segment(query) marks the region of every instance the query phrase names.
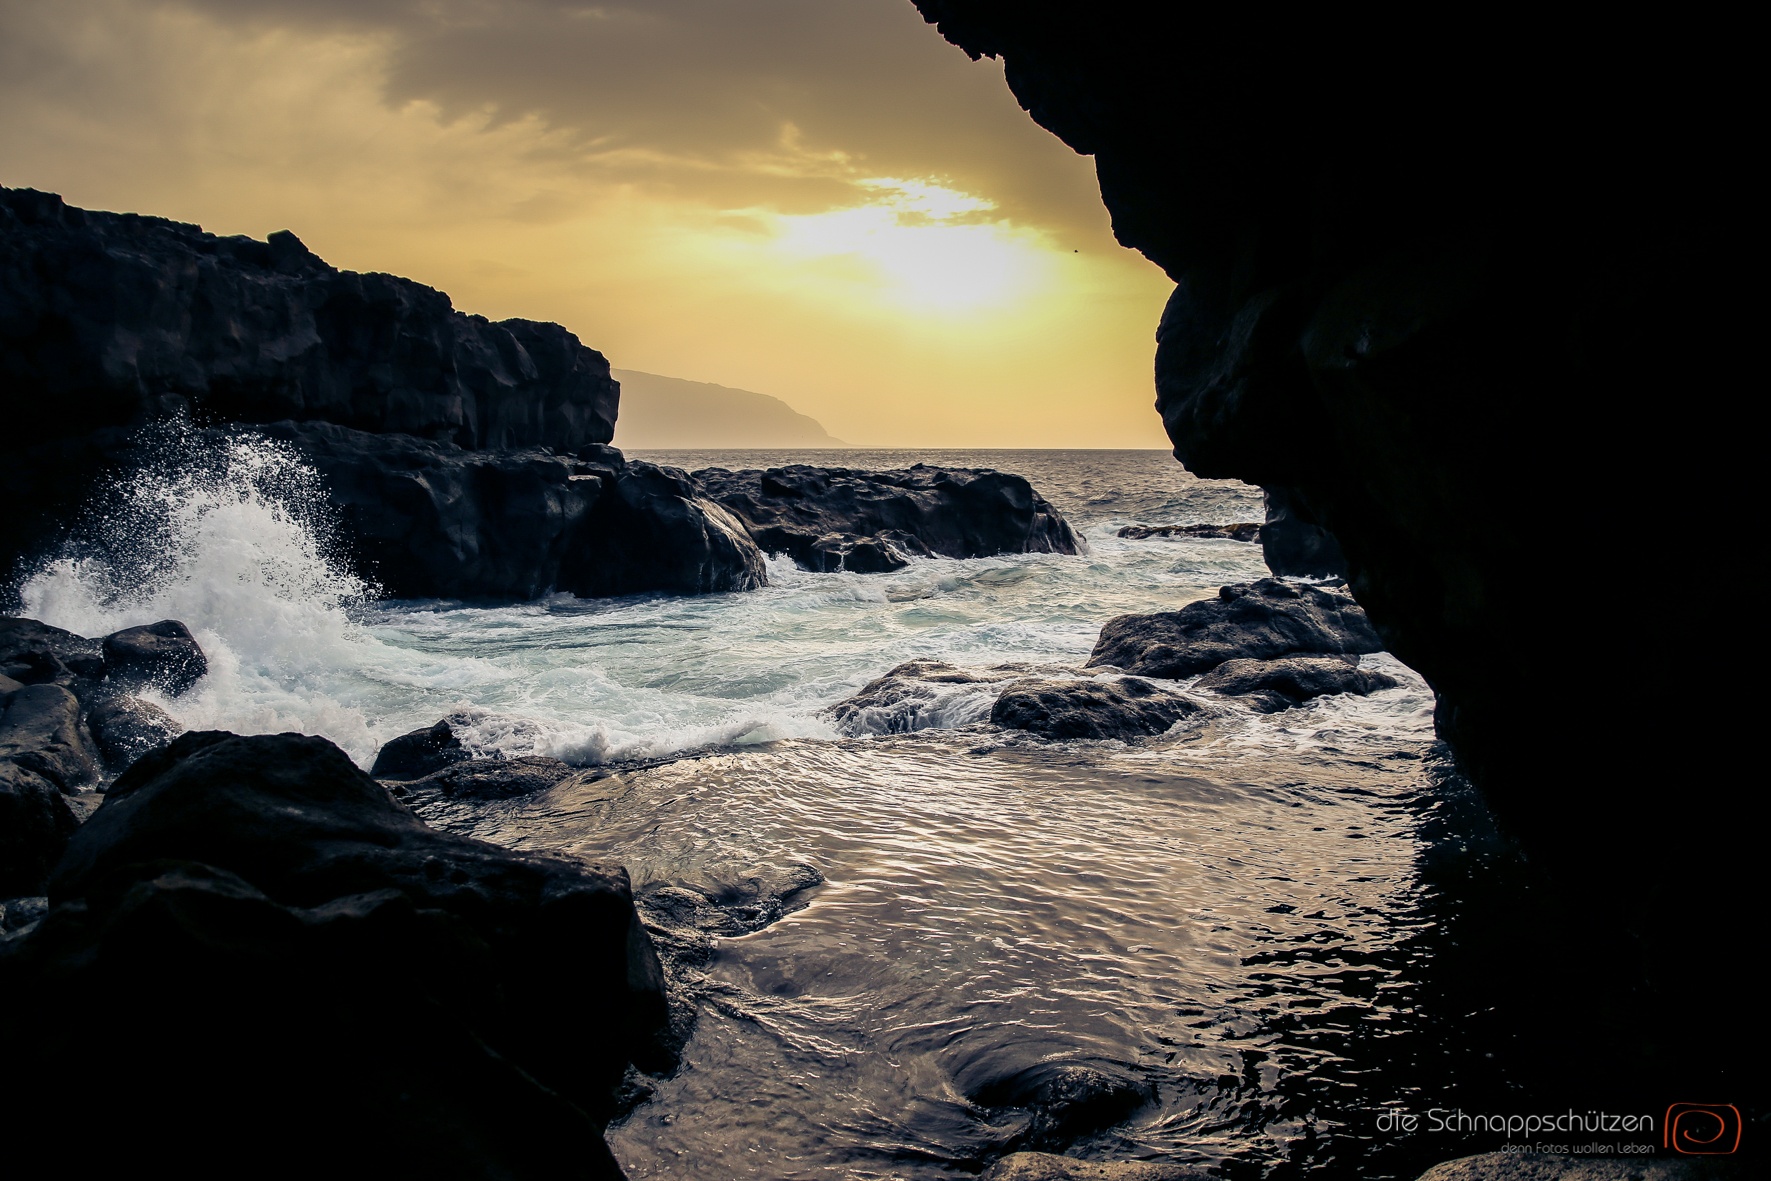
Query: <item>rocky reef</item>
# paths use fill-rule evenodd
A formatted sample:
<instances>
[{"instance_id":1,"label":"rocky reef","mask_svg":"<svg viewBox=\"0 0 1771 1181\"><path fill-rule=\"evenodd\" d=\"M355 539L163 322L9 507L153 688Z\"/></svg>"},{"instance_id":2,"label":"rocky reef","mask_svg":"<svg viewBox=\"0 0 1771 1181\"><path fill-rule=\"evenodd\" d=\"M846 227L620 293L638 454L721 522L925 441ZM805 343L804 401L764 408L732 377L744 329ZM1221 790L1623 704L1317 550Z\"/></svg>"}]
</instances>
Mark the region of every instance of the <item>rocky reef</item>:
<instances>
[{"instance_id":1,"label":"rocky reef","mask_svg":"<svg viewBox=\"0 0 1771 1181\"><path fill-rule=\"evenodd\" d=\"M1084 544L1062 515L1021 476L985 469L947 469L918 464L904 471L863 471L795 465L765 470L704 469L693 475L709 496L734 513L765 552L788 554L803 570L877 572L903 568L908 556L979 557L1005 553L1079 553Z\"/></svg>"},{"instance_id":2,"label":"rocky reef","mask_svg":"<svg viewBox=\"0 0 1771 1181\"><path fill-rule=\"evenodd\" d=\"M132 427L179 412L200 423L314 421L451 443L472 450L549 446L568 450L611 441L619 391L604 357L558 325L517 319L497 323L456 311L442 292L392 275L343 272L326 264L286 230L263 240L216 236L164 218L77 210L49 192L0 189L0 387L8 390L8 429L0 443L0 489L14 508L0 523L0 582L7 578L18 555L41 541L77 506L95 474L115 460Z\"/></svg>"},{"instance_id":3,"label":"rocky reef","mask_svg":"<svg viewBox=\"0 0 1771 1181\"><path fill-rule=\"evenodd\" d=\"M1574 610L1559 592L1613 568L1645 521L1585 507L1637 460L1688 479L1705 470L1734 471L1704 416L1672 405L1735 380L1720 363L1732 338L1708 293L1725 290L1745 220L1734 220L1740 158L1721 112L1739 110L1738 77L1700 21L1612 29L1600 49L1574 24L1496 22L1449 45L1339 13L1300 14L1278 31L1262 16L1112 2L915 0L925 17L966 53L1001 58L1010 87L1032 118L1093 160L1117 239L1158 263L1177 284L1157 329L1157 404L1177 455L1195 475L1257 482L1282 501L1285 521L1324 529L1342 551L1349 585L1388 650L1424 675L1438 696L1437 727L1506 826L1546 865L1625 928L1646 939L1693 921L1704 930L1680 943L1714 971L1670 972L1644 1026L1666 1028L1696 997L1689 980L1730 975L1708 956L1738 929L1746 852L1719 818L1757 810L1742 779L1689 750L1643 743L1633 721L1601 694L1519 694L1520 670L1549 659L1592 682L1630 683L1628 595L1613 587ZM1660 789L1676 784L1700 799L1664 808ZM1546 511L1579 517L1578 529L1543 529ZM1675 1042L1658 1038L1644 1053L1667 1054Z\"/></svg>"}]
</instances>

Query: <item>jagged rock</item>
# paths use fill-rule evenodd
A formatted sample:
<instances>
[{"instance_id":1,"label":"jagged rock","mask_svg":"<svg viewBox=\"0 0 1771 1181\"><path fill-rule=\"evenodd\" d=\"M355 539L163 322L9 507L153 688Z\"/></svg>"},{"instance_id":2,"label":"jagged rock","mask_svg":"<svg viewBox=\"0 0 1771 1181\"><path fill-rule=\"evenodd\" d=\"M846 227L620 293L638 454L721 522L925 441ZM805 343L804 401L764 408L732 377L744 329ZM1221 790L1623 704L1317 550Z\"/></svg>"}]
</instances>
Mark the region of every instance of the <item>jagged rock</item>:
<instances>
[{"instance_id":1,"label":"jagged rock","mask_svg":"<svg viewBox=\"0 0 1771 1181\"><path fill-rule=\"evenodd\" d=\"M1177 721L1201 710L1203 706L1185 695L1155 686L1147 681L1132 677L1110 680L1024 680L1011 683L994 702L989 719L999 726L1032 732L1053 739L1123 739L1143 737L1164 733Z\"/></svg>"},{"instance_id":2,"label":"jagged rock","mask_svg":"<svg viewBox=\"0 0 1771 1181\"><path fill-rule=\"evenodd\" d=\"M32 619L9 617L0 619L0 674L23 684L69 684L76 678L102 679L105 671L104 657L100 643Z\"/></svg>"},{"instance_id":3,"label":"jagged rock","mask_svg":"<svg viewBox=\"0 0 1771 1181\"><path fill-rule=\"evenodd\" d=\"M979 1181L1208 1181L1210 1174L1182 1166L1160 1162L1138 1161L1099 1162L1045 1153L1018 1152L1002 1158L982 1175Z\"/></svg>"},{"instance_id":4,"label":"jagged rock","mask_svg":"<svg viewBox=\"0 0 1771 1181\"><path fill-rule=\"evenodd\" d=\"M1118 531L1117 536L1130 539L1147 539L1153 537L1187 537L1205 539L1227 539L1243 542L1261 541L1263 537L1263 526L1259 523L1244 522L1224 525L1208 524L1147 526L1141 525L1128 525Z\"/></svg>"},{"instance_id":5,"label":"jagged rock","mask_svg":"<svg viewBox=\"0 0 1771 1181\"><path fill-rule=\"evenodd\" d=\"M1117 667L1146 677L1183 678L1212 669L1228 660L1239 658L1267 659L1290 654L1323 653L1363 654L1383 650L1361 607L1350 597L1313 586L1301 586L1265 578L1256 583L1221 587L1218 598L1196 602L1176 612L1115 617L1105 625L1087 665Z\"/></svg>"},{"instance_id":6,"label":"jagged rock","mask_svg":"<svg viewBox=\"0 0 1771 1181\"><path fill-rule=\"evenodd\" d=\"M938 660L920 659L901 664L867 684L855 694L823 711L839 731L852 736L871 734L906 733L933 726L956 727L983 720L988 714L992 698L966 689L973 686L997 684L1027 676L1032 667L1024 665L1002 666L985 670L965 670Z\"/></svg>"},{"instance_id":7,"label":"jagged rock","mask_svg":"<svg viewBox=\"0 0 1771 1181\"><path fill-rule=\"evenodd\" d=\"M345 538L365 573L394 597L531 598L557 590L591 597L656 591L691 594L752 589L767 582L761 553L726 511L705 498L682 472L626 459L613 448L588 447L569 457L542 450L475 451L398 434L377 435L324 423L274 423L259 430L291 445L317 468L340 514Z\"/></svg>"},{"instance_id":8,"label":"jagged rock","mask_svg":"<svg viewBox=\"0 0 1771 1181\"><path fill-rule=\"evenodd\" d=\"M56 785L35 772L9 760L0 760L0 898L37 894L44 888L49 872L61 856L71 835L79 827L80 819Z\"/></svg>"},{"instance_id":9,"label":"jagged rock","mask_svg":"<svg viewBox=\"0 0 1771 1181\"><path fill-rule=\"evenodd\" d=\"M1347 693L1364 696L1380 690L1396 687L1399 682L1382 672L1360 669L1351 657L1331 656L1297 656L1266 660L1235 659L1224 662L1198 680L1193 687L1223 694L1254 697L1262 713L1292 708L1314 697Z\"/></svg>"},{"instance_id":10,"label":"jagged rock","mask_svg":"<svg viewBox=\"0 0 1771 1181\"><path fill-rule=\"evenodd\" d=\"M79 210L46 192L0 189L0 386L10 391L8 430L0 445L0 497L29 509L0 516L0 582L12 575L14 561L69 515L135 424L181 411L205 422L329 421L372 432L397 432L479 448L558 447L566 450L611 440L619 395L605 359L561 326L517 319L497 323L455 311L444 293L392 275L344 273L324 264L287 231L265 241L217 237L167 219Z\"/></svg>"},{"instance_id":11,"label":"jagged rock","mask_svg":"<svg viewBox=\"0 0 1771 1181\"><path fill-rule=\"evenodd\" d=\"M7 697L4 714L0 716L0 761L9 761L44 778L66 793L73 791L97 778L97 757L81 720L80 702L72 692L56 684L35 684L23 686Z\"/></svg>"},{"instance_id":12,"label":"jagged rock","mask_svg":"<svg viewBox=\"0 0 1771 1181\"><path fill-rule=\"evenodd\" d=\"M574 773L574 768L560 760L541 756L519 756L507 758L473 759L453 762L436 771L415 779L406 785L406 790L417 796L433 792L450 799L501 799L533 794L547 789Z\"/></svg>"},{"instance_id":13,"label":"jagged rock","mask_svg":"<svg viewBox=\"0 0 1771 1181\"><path fill-rule=\"evenodd\" d=\"M173 695L182 694L208 672L207 659L185 624L174 619L126 629L105 637L102 646L107 677L123 687L136 688L151 684Z\"/></svg>"},{"instance_id":14,"label":"jagged rock","mask_svg":"<svg viewBox=\"0 0 1771 1181\"><path fill-rule=\"evenodd\" d=\"M708 495L735 513L765 552L788 554L801 568L823 571L838 569L873 572L900 568L909 554L965 558L1024 552L1078 553L1083 543L1062 516L1020 476L984 469L942 469L919 464L902 471L865 471L797 465L761 470L704 469L694 474Z\"/></svg>"},{"instance_id":15,"label":"jagged rock","mask_svg":"<svg viewBox=\"0 0 1771 1181\"><path fill-rule=\"evenodd\" d=\"M412 731L391 740L380 749L369 773L376 779L395 780L419 779L470 757L455 735L447 719L442 719L429 728Z\"/></svg>"},{"instance_id":16,"label":"jagged rock","mask_svg":"<svg viewBox=\"0 0 1771 1181\"><path fill-rule=\"evenodd\" d=\"M659 964L633 910L625 872L559 857L519 853L429 829L325 740L295 735L242 737L192 732L135 763L73 839L49 883L50 911L29 935L0 945L0 1012L80 1012L80 1021L7 1022L0 1029L0 1105L45 1137L75 1136L91 1116L65 1100L95 1076L131 1098L106 1115L108 1135L83 1149L91 1166L228 1172L254 1160L276 1175L316 1175L342 1167L355 1174L615 1178L621 1173L597 1135L628 1060L647 1057L664 1015ZM192 1111L204 1113L203 1135L187 1134ZM570 998L572 1020L560 1021L557 998Z\"/></svg>"},{"instance_id":17,"label":"jagged rock","mask_svg":"<svg viewBox=\"0 0 1771 1181\"><path fill-rule=\"evenodd\" d=\"M121 771L140 757L171 742L184 728L156 705L132 696L117 694L99 696L89 708L86 720L104 766L110 771Z\"/></svg>"}]
</instances>

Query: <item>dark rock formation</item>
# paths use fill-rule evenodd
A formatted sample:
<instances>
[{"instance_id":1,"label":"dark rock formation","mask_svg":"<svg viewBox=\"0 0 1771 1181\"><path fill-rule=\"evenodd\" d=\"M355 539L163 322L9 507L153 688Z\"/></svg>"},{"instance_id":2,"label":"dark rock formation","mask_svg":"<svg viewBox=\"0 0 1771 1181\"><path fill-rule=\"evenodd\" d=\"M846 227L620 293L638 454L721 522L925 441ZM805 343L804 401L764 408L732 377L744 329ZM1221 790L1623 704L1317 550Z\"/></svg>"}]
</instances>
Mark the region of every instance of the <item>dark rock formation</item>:
<instances>
[{"instance_id":1,"label":"dark rock formation","mask_svg":"<svg viewBox=\"0 0 1771 1181\"><path fill-rule=\"evenodd\" d=\"M568 450L611 440L619 395L604 358L559 325L512 319L498 323L455 311L445 294L393 275L340 272L313 255L289 232L274 233L267 242L217 236L161 218L75 210L50 193L0 189L0 386L10 393L8 428L0 442L0 494L12 508L0 520L0 583L11 576L15 559L45 539L77 507L93 477L116 459L131 427L180 411L204 422L329 421L369 432L397 432L478 449L547 446Z\"/></svg>"},{"instance_id":2,"label":"dark rock formation","mask_svg":"<svg viewBox=\"0 0 1771 1181\"><path fill-rule=\"evenodd\" d=\"M0 944L0 1012L80 1014L78 1020L7 1021L0 1029L0 1107L50 1142L79 1138L91 1115L66 1099L95 1077L130 1099L106 1114L107 1135L82 1141L88 1167L230 1173L251 1160L253 1173L618 1178L621 1173L597 1135L628 1061L646 1057L664 1015L659 965L633 909L625 873L551 856L518 853L428 829L330 744L319 738L191 733L136 763L72 840L49 885L50 912L29 935Z\"/></svg>"},{"instance_id":3,"label":"dark rock formation","mask_svg":"<svg viewBox=\"0 0 1771 1181\"><path fill-rule=\"evenodd\" d=\"M589 447L570 457L541 449L480 452L400 434L373 434L323 423L279 423L260 428L264 435L288 443L315 466L339 510L344 538L366 575L394 597L531 598L554 590L596 596L652 592L692 594L751 589L767 582L763 558L739 524L680 471L626 459L613 448Z\"/></svg>"},{"instance_id":4,"label":"dark rock formation","mask_svg":"<svg viewBox=\"0 0 1771 1181\"><path fill-rule=\"evenodd\" d=\"M1120 1123L1154 1098L1154 1088L1120 1064L1038 1054L1032 1046L1007 1045L969 1057L955 1072L954 1083L966 1098L984 1108L1022 1108L1033 1115L1028 1127L1013 1141L1016 1149L1060 1151L1076 1139Z\"/></svg>"},{"instance_id":5,"label":"dark rock formation","mask_svg":"<svg viewBox=\"0 0 1771 1181\"><path fill-rule=\"evenodd\" d=\"M40 895L9 898L0 904L0 937L16 934L43 918L48 908L48 899Z\"/></svg>"},{"instance_id":6,"label":"dark rock formation","mask_svg":"<svg viewBox=\"0 0 1771 1181\"><path fill-rule=\"evenodd\" d=\"M184 728L153 703L125 694L104 694L96 697L88 709L86 722L106 770L116 773L125 769L139 757L170 743Z\"/></svg>"},{"instance_id":7,"label":"dark rock formation","mask_svg":"<svg viewBox=\"0 0 1771 1181\"><path fill-rule=\"evenodd\" d=\"M980 1181L1207 1181L1211 1174L1178 1165L1148 1161L1120 1161L1102 1162L1040 1152L1015 1152L1001 1159L981 1176Z\"/></svg>"},{"instance_id":8,"label":"dark rock formation","mask_svg":"<svg viewBox=\"0 0 1771 1181\"><path fill-rule=\"evenodd\" d=\"M485 800L511 798L546 790L574 773L574 768L560 760L541 756L519 756L504 758L474 759L454 762L434 772L405 784L403 790L419 796L434 792L446 798Z\"/></svg>"},{"instance_id":9,"label":"dark rock formation","mask_svg":"<svg viewBox=\"0 0 1771 1181\"><path fill-rule=\"evenodd\" d=\"M1021 552L1077 553L1083 544L1062 516L1020 476L990 470L942 469L919 464L904 471L866 471L798 465L762 470L705 469L694 474L708 495L734 512L765 552L788 554L801 568L824 571L842 568L870 573L902 567L905 554L965 558Z\"/></svg>"},{"instance_id":10,"label":"dark rock formation","mask_svg":"<svg viewBox=\"0 0 1771 1181\"><path fill-rule=\"evenodd\" d=\"M988 698L964 691L971 686L997 684L1028 676L1033 667L1024 665L1001 666L985 670L965 670L938 660L924 659L905 662L863 686L857 693L824 711L839 731L851 735L906 733L932 726L953 727L983 720L988 714Z\"/></svg>"},{"instance_id":11,"label":"dark rock formation","mask_svg":"<svg viewBox=\"0 0 1771 1181\"><path fill-rule=\"evenodd\" d=\"M1362 696L1397 686L1398 681L1384 673L1360 669L1350 658L1339 656L1295 656L1276 659L1231 659L1219 665L1195 682L1194 689L1207 689L1221 694L1252 697L1263 713L1291 708L1318 696L1348 693Z\"/></svg>"},{"instance_id":12,"label":"dark rock formation","mask_svg":"<svg viewBox=\"0 0 1771 1181\"><path fill-rule=\"evenodd\" d=\"M80 700L67 689L53 683L22 686L7 697L4 712L0 717L0 764L10 762L45 779L63 791L72 792L93 781L98 775L98 759L90 738L82 724Z\"/></svg>"},{"instance_id":13,"label":"dark rock formation","mask_svg":"<svg viewBox=\"0 0 1771 1181\"><path fill-rule=\"evenodd\" d=\"M27 618L0 618L0 675L24 684L50 683L67 685L77 678L103 678L105 670L104 657L99 642Z\"/></svg>"},{"instance_id":14,"label":"dark rock formation","mask_svg":"<svg viewBox=\"0 0 1771 1181\"><path fill-rule=\"evenodd\" d=\"M1335 536L1309 519L1295 505L1293 496L1287 488L1271 487L1264 490L1266 520L1260 534L1264 560L1272 573L1280 576L1344 580L1348 574L1345 556Z\"/></svg>"},{"instance_id":15,"label":"dark rock formation","mask_svg":"<svg viewBox=\"0 0 1771 1181\"><path fill-rule=\"evenodd\" d=\"M79 818L56 784L11 760L0 760L0 899L40 893L52 867L59 860L71 835L79 827Z\"/></svg>"},{"instance_id":16,"label":"dark rock formation","mask_svg":"<svg viewBox=\"0 0 1771 1181\"><path fill-rule=\"evenodd\" d=\"M1147 681L1131 677L1111 680L1023 680L1012 683L999 695L991 710L990 719L996 725L1035 733L1050 739L1137 739L1166 732L1176 721L1200 711L1202 705L1181 693L1156 686Z\"/></svg>"},{"instance_id":17,"label":"dark rock formation","mask_svg":"<svg viewBox=\"0 0 1771 1181\"><path fill-rule=\"evenodd\" d=\"M125 629L104 638L102 648L107 676L121 688L138 688L152 684L173 695L186 691L208 672L206 657L184 623L174 620Z\"/></svg>"},{"instance_id":18,"label":"dark rock formation","mask_svg":"<svg viewBox=\"0 0 1771 1181\"><path fill-rule=\"evenodd\" d=\"M447 719L442 719L429 728L412 731L390 740L379 751L370 772L371 776L379 780L407 780L421 778L470 757L455 735Z\"/></svg>"},{"instance_id":19,"label":"dark rock formation","mask_svg":"<svg viewBox=\"0 0 1771 1181\"><path fill-rule=\"evenodd\" d=\"M1116 667L1144 676L1181 679L1208 670L1236 658L1265 659L1299 653L1369 653L1383 650L1361 607L1349 597L1320 588L1264 579L1255 583L1222 587L1218 598L1194 603L1176 612L1119 616L1107 622L1087 665Z\"/></svg>"},{"instance_id":20,"label":"dark rock formation","mask_svg":"<svg viewBox=\"0 0 1771 1181\"><path fill-rule=\"evenodd\" d=\"M1131 525L1119 529L1117 536L1130 539L1147 539L1153 537L1186 537L1206 539L1227 539L1243 542L1262 541L1264 527L1259 523L1246 522L1223 525L1207 524L1147 526Z\"/></svg>"}]
</instances>

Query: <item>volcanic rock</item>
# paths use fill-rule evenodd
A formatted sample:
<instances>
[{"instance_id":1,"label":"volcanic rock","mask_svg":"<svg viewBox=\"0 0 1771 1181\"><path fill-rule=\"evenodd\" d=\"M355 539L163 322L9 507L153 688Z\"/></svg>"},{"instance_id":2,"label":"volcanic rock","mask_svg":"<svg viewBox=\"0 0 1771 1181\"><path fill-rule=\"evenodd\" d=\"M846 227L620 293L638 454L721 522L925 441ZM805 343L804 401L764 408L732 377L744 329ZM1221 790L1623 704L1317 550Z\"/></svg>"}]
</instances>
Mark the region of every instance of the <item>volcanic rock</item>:
<instances>
[{"instance_id":1,"label":"volcanic rock","mask_svg":"<svg viewBox=\"0 0 1771 1181\"><path fill-rule=\"evenodd\" d=\"M1314 697L1347 693L1363 696L1399 685L1395 679L1378 671L1360 669L1351 658L1339 656L1295 656L1268 660L1235 659L1224 662L1198 680L1193 687L1228 695L1253 696L1262 712L1272 712L1293 707Z\"/></svg>"},{"instance_id":2,"label":"volcanic rock","mask_svg":"<svg viewBox=\"0 0 1771 1181\"><path fill-rule=\"evenodd\" d=\"M909 554L972 558L1004 553L1078 553L1084 543L1059 513L1023 477L986 469L945 469L919 464L902 471L867 471L797 465L761 470L704 469L694 474L708 495L732 511L766 552L788 554L802 569L817 570L845 569L870 572L900 568Z\"/></svg>"},{"instance_id":3,"label":"volcanic rock","mask_svg":"<svg viewBox=\"0 0 1771 1181\"><path fill-rule=\"evenodd\" d=\"M455 735L448 721L444 719L425 729L416 730L397 737L382 746L370 771L371 776L379 780L404 780L421 778L470 757Z\"/></svg>"},{"instance_id":4,"label":"volcanic rock","mask_svg":"<svg viewBox=\"0 0 1771 1181\"><path fill-rule=\"evenodd\" d=\"M1087 665L1117 667L1146 677L1185 678L1236 658L1266 659L1297 653L1369 653L1383 650L1361 607L1352 598L1317 587L1296 585L1271 578L1256 582L1222 587L1217 598L1193 603L1176 612L1117 616L1106 623Z\"/></svg>"},{"instance_id":5,"label":"volcanic rock","mask_svg":"<svg viewBox=\"0 0 1771 1181\"><path fill-rule=\"evenodd\" d=\"M497 323L455 311L444 293L392 275L344 273L327 265L285 230L264 241L218 236L166 219L78 210L48 192L0 189L0 385L10 392L8 429L0 443L0 495L15 508L0 519L0 579L78 505L93 477L113 459L133 425L181 412L203 422L329 421L364 431L401 433L472 448L579 447L611 441L619 396L605 359L559 325L514 319Z\"/></svg>"},{"instance_id":6,"label":"volcanic rock","mask_svg":"<svg viewBox=\"0 0 1771 1181\"><path fill-rule=\"evenodd\" d=\"M1191 698L1135 677L1089 680L1031 679L1012 682L995 701L989 716L994 725L1032 732L1051 739L1131 739L1164 733L1179 720L1202 710L1202 706Z\"/></svg>"},{"instance_id":7,"label":"volcanic rock","mask_svg":"<svg viewBox=\"0 0 1771 1181\"><path fill-rule=\"evenodd\" d=\"M0 1011L81 1013L80 1020L9 1022L0 1031L0 1104L48 1138L74 1138L91 1118L65 1098L95 1076L131 1098L106 1115L107 1136L87 1140L83 1159L94 1166L227 1172L250 1160L253 1173L308 1177L330 1171L392 1175L619 1178L620 1171L597 1135L628 1060L645 1056L664 1015L658 962L634 912L625 872L559 857L519 853L429 829L325 740L294 735L249 737L192 732L135 763L76 835L49 883L50 912L30 934L0 946Z\"/></svg>"},{"instance_id":8,"label":"volcanic rock","mask_svg":"<svg viewBox=\"0 0 1771 1181\"><path fill-rule=\"evenodd\" d=\"M1153 537L1187 537L1205 539L1228 539L1243 542L1261 541L1263 527L1260 523L1244 522L1224 525L1208 524L1148 526L1138 525L1128 525L1118 531L1117 536L1130 539L1147 539Z\"/></svg>"},{"instance_id":9,"label":"volcanic rock","mask_svg":"<svg viewBox=\"0 0 1771 1181\"><path fill-rule=\"evenodd\" d=\"M173 695L183 693L209 671L206 657L184 623L174 620L125 629L104 638L102 646L107 676L121 687L136 688L151 684Z\"/></svg>"},{"instance_id":10,"label":"volcanic rock","mask_svg":"<svg viewBox=\"0 0 1771 1181\"><path fill-rule=\"evenodd\" d=\"M0 760L0 899L41 893L51 868L59 860L71 835L79 827L80 819L56 785L35 772L9 760Z\"/></svg>"}]
</instances>

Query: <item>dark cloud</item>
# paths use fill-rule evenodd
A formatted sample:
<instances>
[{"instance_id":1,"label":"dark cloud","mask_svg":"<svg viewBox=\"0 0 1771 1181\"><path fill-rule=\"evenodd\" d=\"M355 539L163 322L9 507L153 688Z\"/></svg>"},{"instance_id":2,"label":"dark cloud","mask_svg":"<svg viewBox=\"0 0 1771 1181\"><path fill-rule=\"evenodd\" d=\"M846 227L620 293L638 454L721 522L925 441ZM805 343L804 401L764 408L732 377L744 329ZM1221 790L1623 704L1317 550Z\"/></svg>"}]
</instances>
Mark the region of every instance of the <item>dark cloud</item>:
<instances>
[{"instance_id":1,"label":"dark cloud","mask_svg":"<svg viewBox=\"0 0 1771 1181\"><path fill-rule=\"evenodd\" d=\"M393 107L416 100L434 103L449 118L490 113L496 121L535 116L572 135L561 146L595 165L688 196L699 190L716 203L753 200L795 210L824 207L854 195L830 181L841 176L946 177L958 187L993 198L1010 218L1056 227L1100 225L1104 219L1087 172L1015 105L994 62L973 63L926 25L908 0L662 0L594 5L533 0L193 0L188 5L225 24L371 34L387 39L391 64L384 100Z\"/></svg>"}]
</instances>

